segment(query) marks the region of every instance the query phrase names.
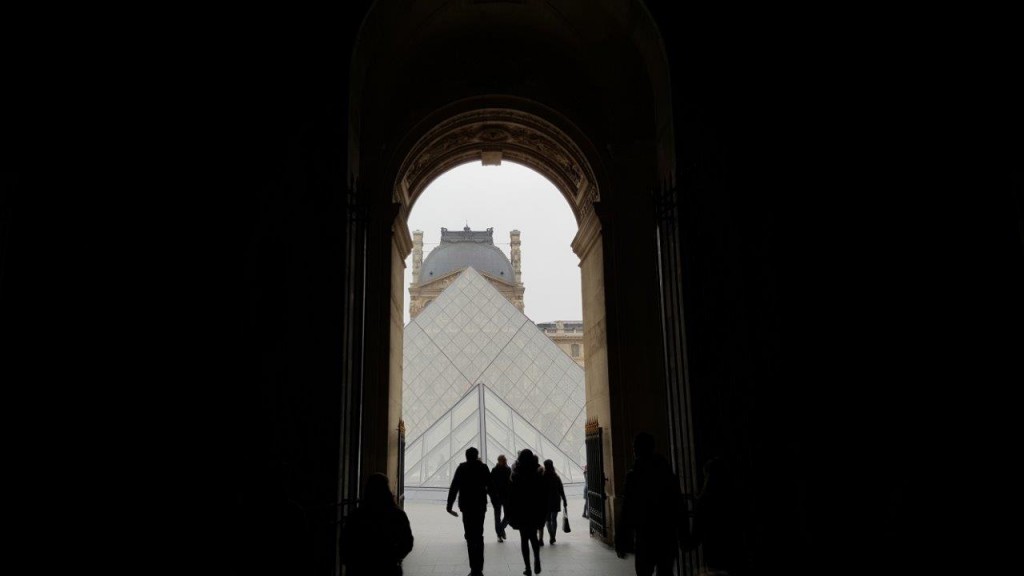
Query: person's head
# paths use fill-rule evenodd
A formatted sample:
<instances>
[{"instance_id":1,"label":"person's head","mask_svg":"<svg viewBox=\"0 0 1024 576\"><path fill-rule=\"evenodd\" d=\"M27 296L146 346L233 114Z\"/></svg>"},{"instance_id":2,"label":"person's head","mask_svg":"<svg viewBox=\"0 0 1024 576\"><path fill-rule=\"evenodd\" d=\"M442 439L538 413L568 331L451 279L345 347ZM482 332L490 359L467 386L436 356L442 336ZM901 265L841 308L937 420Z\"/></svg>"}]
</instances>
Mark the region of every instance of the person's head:
<instances>
[{"instance_id":1,"label":"person's head","mask_svg":"<svg viewBox=\"0 0 1024 576\"><path fill-rule=\"evenodd\" d=\"M644 432L640 432L635 436L634 443L634 453L636 458L648 458L653 456L655 447L655 439L650 433Z\"/></svg>"},{"instance_id":2,"label":"person's head","mask_svg":"<svg viewBox=\"0 0 1024 576\"><path fill-rule=\"evenodd\" d=\"M552 460L548 459L543 462L545 474L550 475L555 475L555 468Z\"/></svg>"},{"instance_id":3,"label":"person's head","mask_svg":"<svg viewBox=\"0 0 1024 576\"><path fill-rule=\"evenodd\" d=\"M373 473L367 479L363 501L365 505L374 506L391 505L395 504L393 494L390 489L388 477L381 473Z\"/></svg>"},{"instance_id":4,"label":"person's head","mask_svg":"<svg viewBox=\"0 0 1024 576\"><path fill-rule=\"evenodd\" d=\"M479 454L478 450L474 447L470 447L465 451L466 461L468 462L477 461Z\"/></svg>"},{"instance_id":5,"label":"person's head","mask_svg":"<svg viewBox=\"0 0 1024 576\"><path fill-rule=\"evenodd\" d=\"M497 457L497 461L498 465L503 466L507 466L507 461L506 456L502 454Z\"/></svg>"},{"instance_id":6,"label":"person's head","mask_svg":"<svg viewBox=\"0 0 1024 576\"><path fill-rule=\"evenodd\" d=\"M537 458L530 449L524 449L519 452L516 463L517 467L527 469L537 467Z\"/></svg>"}]
</instances>

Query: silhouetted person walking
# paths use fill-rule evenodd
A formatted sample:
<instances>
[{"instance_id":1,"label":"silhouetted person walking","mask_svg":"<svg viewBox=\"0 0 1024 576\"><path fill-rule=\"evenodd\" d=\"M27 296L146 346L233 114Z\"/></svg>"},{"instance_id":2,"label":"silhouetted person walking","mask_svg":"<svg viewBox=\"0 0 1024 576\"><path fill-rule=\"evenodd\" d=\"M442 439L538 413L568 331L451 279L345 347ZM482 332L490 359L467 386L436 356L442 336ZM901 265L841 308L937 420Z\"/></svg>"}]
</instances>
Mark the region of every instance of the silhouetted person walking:
<instances>
[{"instance_id":1,"label":"silhouetted person walking","mask_svg":"<svg viewBox=\"0 0 1024 576\"><path fill-rule=\"evenodd\" d=\"M509 522L507 509L505 507L507 503L511 473L511 469L508 465L506 455L498 455L496 466L491 469L488 492L490 497L494 514L495 529L499 543L508 538L505 529ZM504 508L504 518L502 513Z\"/></svg>"},{"instance_id":2,"label":"silhouetted person walking","mask_svg":"<svg viewBox=\"0 0 1024 576\"><path fill-rule=\"evenodd\" d=\"M552 460L549 459L544 461L543 467L544 471L543 476L545 485L546 501L546 520L549 536L549 544L555 544L558 526L557 518L559 511L564 508L567 515L567 502L562 481L556 471ZM539 538L543 539L542 531Z\"/></svg>"},{"instance_id":3,"label":"silhouetted person walking","mask_svg":"<svg viewBox=\"0 0 1024 576\"><path fill-rule=\"evenodd\" d=\"M658 576L668 576L672 575L678 541L677 525L685 519L682 515L682 498L676 477L667 461L654 452L654 437L647 433L638 433L634 441L635 462L631 470L627 472L624 485L622 510L616 530L616 552L621 559L627 552L636 552L635 567L637 576L650 576L656 572Z\"/></svg>"},{"instance_id":4,"label":"silhouetted person walking","mask_svg":"<svg viewBox=\"0 0 1024 576\"><path fill-rule=\"evenodd\" d=\"M583 489L583 507L582 518L589 518L589 499L588 476L588 468L586 464L583 467L584 478Z\"/></svg>"},{"instance_id":5,"label":"silhouetted person walking","mask_svg":"<svg viewBox=\"0 0 1024 576\"><path fill-rule=\"evenodd\" d=\"M466 460L457 467L449 490L446 509L452 516L459 516L452 509L457 494L459 507L461 511L471 570L470 576L482 576L484 557L483 527L487 501L487 491L490 475L487 465L478 459L479 451L472 447L465 451Z\"/></svg>"},{"instance_id":6,"label":"silhouetted person walking","mask_svg":"<svg viewBox=\"0 0 1024 576\"><path fill-rule=\"evenodd\" d=\"M375 473L368 478L364 495L361 504L347 519L342 538L342 557L350 576L402 576L401 562L413 548L413 539L407 514L397 506L385 474Z\"/></svg>"},{"instance_id":7,"label":"silhouetted person walking","mask_svg":"<svg viewBox=\"0 0 1024 576\"><path fill-rule=\"evenodd\" d=\"M509 495L508 510L511 526L519 531L521 539L521 550L525 566L523 574L529 576L534 572L539 574L541 570L538 535L544 524L546 515L546 492L537 457L527 448L520 452L512 471ZM530 565L530 547L534 555L533 572Z\"/></svg>"}]
</instances>

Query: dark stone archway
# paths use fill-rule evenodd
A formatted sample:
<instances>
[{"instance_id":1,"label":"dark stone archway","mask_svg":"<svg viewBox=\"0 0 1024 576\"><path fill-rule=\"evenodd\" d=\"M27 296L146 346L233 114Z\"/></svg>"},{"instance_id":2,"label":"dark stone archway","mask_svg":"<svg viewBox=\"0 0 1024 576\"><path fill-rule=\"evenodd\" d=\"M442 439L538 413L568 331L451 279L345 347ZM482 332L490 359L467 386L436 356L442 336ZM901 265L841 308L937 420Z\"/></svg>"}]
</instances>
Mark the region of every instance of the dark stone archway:
<instances>
[{"instance_id":1,"label":"dark stone archway","mask_svg":"<svg viewBox=\"0 0 1024 576\"><path fill-rule=\"evenodd\" d=\"M917 563L945 559L926 536L951 523L935 516L972 475L953 472L1004 433L960 444L972 427L963 407L983 398L985 419L1020 379L1019 349L1022 279L1019 206L987 185L951 186L931 156L948 124L935 103L940 92L913 86L932 43L887 42L874 13L819 6L815 23L772 5L743 12L727 4L596 0L372 2L353 0L310 12L235 10L221 27L199 18L211 35L191 35L193 20L163 46L173 58L195 53L160 85L169 102L146 110L187 128L165 155L128 137L121 145L169 164L131 179L133 202L152 197L157 205L125 219L149 227L151 217L178 208L183 215L159 234L175 257L159 260L161 294L130 309L154 326L154 343L136 330L125 333L168 355L131 373L130 390L149 389L184 401L168 421L191 424L191 410L206 409L219 428L194 444L212 447L210 461L198 466L191 451L173 468L194 472L212 505L186 522L217 514L223 564L239 574L329 574L337 570L337 523L358 495L362 475L387 468L392 305L392 264L402 248L394 181L409 148L444 119L482 108L518 108L496 101L432 117L453 104L498 96L542 105L565 118L578 134L559 125L589 159L600 193L592 226L582 225L577 252L601 249L613 433L609 451L628 455L629 432L646 427L663 432L687 492L699 490L699 465L715 455L730 457L743 480L737 494L735 574L922 571ZM4 314L35 315L23 302L28 265L21 215L5 203ZM117 148L96 143L119 177L130 164ZM73 293L99 275L89 273L47 286ZM108 250L85 251L90 258L114 254L137 239L133 229ZM175 174L182 180L166 193L149 193L152 183ZM141 115L132 121L158 141L175 130L150 127ZM148 381L171 366L183 374L163 386ZM50 342L61 325L28 320ZM185 311L168 322L148 320L149 311ZM975 235L961 225L971 214L988 229ZM117 300L138 285L135 277L107 294ZM150 254L111 267L134 272ZM119 350L96 338L102 362ZM987 351L977 359L965 352L969 340ZM611 477L621 478L629 457L618 459ZM978 319L970 331L954 325L957 318ZM15 180L16 187L36 185L35 173ZM36 142L56 134L33 127ZM932 500L930 486L950 488ZM942 213L941 192L954 199ZM961 378L949 367L969 364Z\"/></svg>"},{"instance_id":2,"label":"dark stone archway","mask_svg":"<svg viewBox=\"0 0 1024 576\"><path fill-rule=\"evenodd\" d=\"M401 380L402 266L412 246L405 219L418 194L437 174L466 161L498 162L503 159L519 162L546 176L567 199L581 228L572 246L581 260L588 359L588 411L604 428L606 477L613 515L624 474L631 462L631 438L641 428L655 433L680 464L685 489L691 492L697 483L690 462L695 456L683 427L670 424L669 412L685 409L685 390L678 391L669 405L664 361L655 192L673 180L674 157L665 62L655 28L644 11L623 14L611 5L567 6L572 15L543 4L501 5L438 4L435 11L393 12L384 2L367 19L363 30L378 30L382 34L359 45L354 58L350 135L359 148L350 150L350 170L369 209L368 239L367 338L375 354L361 386L374 391L372 412L387 416L363 427L364 469L396 471ZM570 24L584 13L605 23L602 31ZM373 69L369 62L402 62L398 67ZM683 383L681 364L672 363L676 382Z\"/></svg>"}]
</instances>

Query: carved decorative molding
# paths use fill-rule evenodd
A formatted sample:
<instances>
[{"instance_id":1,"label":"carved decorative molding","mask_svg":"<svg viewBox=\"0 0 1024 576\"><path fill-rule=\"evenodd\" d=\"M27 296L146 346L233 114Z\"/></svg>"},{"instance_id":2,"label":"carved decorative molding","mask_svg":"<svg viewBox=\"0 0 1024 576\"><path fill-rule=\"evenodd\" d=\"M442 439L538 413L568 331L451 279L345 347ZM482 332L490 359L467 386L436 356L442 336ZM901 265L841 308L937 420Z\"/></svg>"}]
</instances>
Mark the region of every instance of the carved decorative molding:
<instances>
[{"instance_id":1,"label":"carved decorative molding","mask_svg":"<svg viewBox=\"0 0 1024 576\"><path fill-rule=\"evenodd\" d=\"M509 160L528 166L551 180L567 199L578 221L592 211L592 204L600 199L594 175L579 147L560 129L537 116L510 109L485 109L457 115L441 123L422 137L413 147L401 167L395 193L395 202L407 200L411 204L431 181L449 169L465 162L487 160L492 163Z\"/></svg>"},{"instance_id":2,"label":"carved decorative molding","mask_svg":"<svg viewBox=\"0 0 1024 576\"><path fill-rule=\"evenodd\" d=\"M404 215L400 213L394 218L393 233L393 240L395 245L402 259L404 269L404 259L412 252L414 244Z\"/></svg>"},{"instance_id":3,"label":"carved decorative molding","mask_svg":"<svg viewBox=\"0 0 1024 576\"><path fill-rule=\"evenodd\" d=\"M578 231L571 244L571 248L578 257L582 263L596 244L601 238L601 224L596 214L592 210L581 218Z\"/></svg>"}]
</instances>

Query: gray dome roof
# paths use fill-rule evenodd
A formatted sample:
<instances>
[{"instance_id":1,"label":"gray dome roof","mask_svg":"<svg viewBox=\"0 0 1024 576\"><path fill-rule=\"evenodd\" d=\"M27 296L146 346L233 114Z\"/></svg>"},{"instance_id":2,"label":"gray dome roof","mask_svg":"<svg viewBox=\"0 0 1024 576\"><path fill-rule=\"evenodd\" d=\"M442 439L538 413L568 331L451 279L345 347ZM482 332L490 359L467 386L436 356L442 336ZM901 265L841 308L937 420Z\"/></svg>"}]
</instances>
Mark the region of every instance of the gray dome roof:
<instances>
[{"instance_id":1,"label":"gray dome roof","mask_svg":"<svg viewBox=\"0 0 1024 576\"><path fill-rule=\"evenodd\" d=\"M443 242L430 252L423 262L420 278L420 283L425 284L452 272L471 266L476 270L512 284L515 282L514 273L511 263L502 251L495 246L483 243L473 242Z\"/></svg>"}]
</instances>

